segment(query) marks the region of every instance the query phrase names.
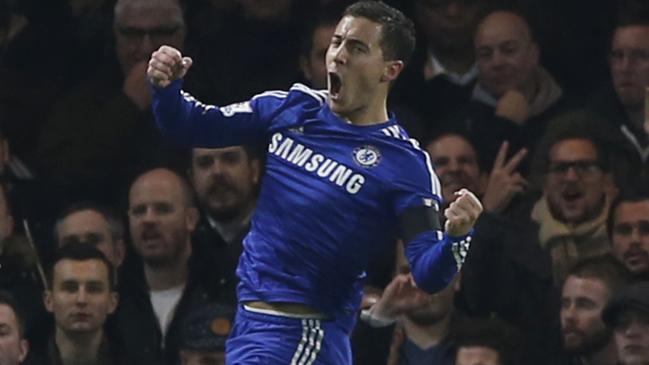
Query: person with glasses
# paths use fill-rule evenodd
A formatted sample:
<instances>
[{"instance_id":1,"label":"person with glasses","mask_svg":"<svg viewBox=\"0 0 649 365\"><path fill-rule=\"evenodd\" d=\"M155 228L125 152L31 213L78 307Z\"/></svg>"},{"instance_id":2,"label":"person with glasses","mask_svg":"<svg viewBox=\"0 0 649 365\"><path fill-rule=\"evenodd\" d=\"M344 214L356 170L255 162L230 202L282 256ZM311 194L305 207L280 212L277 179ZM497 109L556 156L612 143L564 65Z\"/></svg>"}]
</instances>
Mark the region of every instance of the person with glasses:
<instances>
[{"instance_id":1,"label":"person with glasses","mask_svg":"<svg viewBox=\"0 0 649 365\"><path fill-rule=\"evenodd\" d=\"M61 188L70 201L92 200L108 205L122 198L135 174L142 169L152 167L154 162L175 158L177 151L161 137L154 125L150 111L151 93L146 77L147 62L150 54L162 44L170 44L183 49L185 39L185 23L182 10L177 0L120 0L115 3L113 24L114 52L106 57L104 63L96 66L95 77L62 96L53 108L42 131L37 153L40 173Z\"/></svg>"},{"instance_id":2,"label":"person with glasses","mask_svg":"<svg viewBox=\"0 0 649 365\"><path fill-rule=\"evenodd\" d=\"M615 190L609 170L610 161L608 151L603 144L604 137L599 129L589 123L588 115L579 113L571 113L554 120L540 144L536 170L541 175L543 196L535 204L531 214L532 220L539 225L538 243L551 255L555 282L561 282L565 277L566 270L579 259L610 252L610 248L606 231L606 220L608 215L609 199Z\"/></svg>"}]
</instances>

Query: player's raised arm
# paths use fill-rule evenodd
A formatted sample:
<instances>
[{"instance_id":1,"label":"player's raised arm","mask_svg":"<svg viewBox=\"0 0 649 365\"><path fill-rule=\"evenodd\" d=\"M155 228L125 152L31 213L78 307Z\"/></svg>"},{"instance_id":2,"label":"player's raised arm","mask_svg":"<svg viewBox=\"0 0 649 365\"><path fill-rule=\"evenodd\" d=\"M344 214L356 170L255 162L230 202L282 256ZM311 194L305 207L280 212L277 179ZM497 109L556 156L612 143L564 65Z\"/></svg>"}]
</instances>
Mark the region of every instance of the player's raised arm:
<instances>
[{"instance_id":1,"label":"player's raised arm","mask_svg":"<svg viewBox=\"0 0 649 365\"><path fill-rule=\"evenodd\" d=\"M153 88L152 110L158 127L164 135L184 146L210 148L255 143L263 139L270 123L269 115L285 101L279 96L284 94L272 93L273 97L256 97L249 101L222 107L202 103L182 90L182 80L192 65L192 59L183 55L179 50L169 46L162 46L153 53L148 65L147 76Z\"/></svg>"},{"instance_id":2,"label":"player's raised arm","mask_svg":"<svg viewBox=\"0 0 649 365\"><path fill-rule=\"evenodd\" d=\"M470 245L472 230L476 220L483 210L482 205L476 196L465 188L455 193L460 196L443 212L446 218L444 232L441 231L438 209L434 206L410 208L401 217L402 232L406 243L406 255L411 266L412 275L418 287L430 293L434 293L443 289L449 284L464 262Z\"/></svg>"}]
</instances>

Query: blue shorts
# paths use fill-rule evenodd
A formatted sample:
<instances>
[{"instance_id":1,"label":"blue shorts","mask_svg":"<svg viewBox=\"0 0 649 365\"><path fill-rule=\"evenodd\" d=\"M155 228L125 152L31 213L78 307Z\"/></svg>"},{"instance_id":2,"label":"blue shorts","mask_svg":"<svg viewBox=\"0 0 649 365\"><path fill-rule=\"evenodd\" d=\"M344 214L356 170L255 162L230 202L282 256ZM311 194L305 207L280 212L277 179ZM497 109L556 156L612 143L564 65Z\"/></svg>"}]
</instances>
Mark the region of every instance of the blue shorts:
<instances>
[{"instance_id":1,"label":"blue shorts","mask_svg":"<svg viewBox=\"0 0 649 365\"><path fill-rule=\"evenodd\" d=\"M325 320L287 317L280 314L270 314L254 312L239 305L236 317L234 327L226 344L226 365L251 365L256 364L281 365L352 365L350 341L348 335L331 320Z\"/></svg>"}]
</instances>

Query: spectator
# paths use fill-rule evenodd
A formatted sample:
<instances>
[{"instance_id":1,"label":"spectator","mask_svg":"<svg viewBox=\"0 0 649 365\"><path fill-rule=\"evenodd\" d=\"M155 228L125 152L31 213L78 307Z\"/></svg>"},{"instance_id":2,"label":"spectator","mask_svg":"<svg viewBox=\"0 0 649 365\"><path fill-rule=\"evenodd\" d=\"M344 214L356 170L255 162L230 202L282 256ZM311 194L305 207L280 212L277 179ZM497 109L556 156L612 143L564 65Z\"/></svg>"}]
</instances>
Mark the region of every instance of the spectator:
<instances>
[{"instance_id":1,"label":"spectator","mask_svg":"<svg viewBox=\"0 0 649 365\"><path fill-rule=\"evenodd\" d=\"M220 365L225 365L225 346L227 338L232 328L235 312L234 308L221 305L211 305L198 311L185 321L180 349L181 365L199 365L203 364Z\"/></svg>"},{"instance_id":2,"label":"spectator","mask_svg":"<svg viewBox=\"0 0 649 365\"><path fill-rule=\"evenodd\" d=\"M45 287L45 279L39 270L40 266L39 254L35 248L24 235L15 231L15 219L12 214L12 208L7 199L5 186L0 183L0 288L11 293L20 307L21 311L24 315L24 320L22 324L29 339L32 340L42 336L40 332L41 324L47 315L42 303L42 292Z\"/></svg>"},{"instance_id":3,"label":"spectator","mask_svg":"<svg viewBox=\"0 0 649 365\"><path fill-rule=\"evenodd\" d=\"M435 294L428 294L417 288L410 274L410 270L403 252L403 245L399 244L397 258L398 273L388 285L379 299L362 317L372 326L381 327L396 323L393 329L389 331L392 335L392 341L387 358L387 364L394 365L438 364L442 365L453 364L454 360L453 355L452 331L456 320L456 311L453 303L455 296L459 289L460 276L456 277L447 288ZM360 360L362 364L379 363L385 363L385 358L374 357L373 362L368 359ZM370 351L375 357L382 352L374 348Z\"/></svg>"},{"instance_id":4,"label":"spectator","mask_svg":"<svg viewBox=\"0 0 649 365\"><path fill-rule=\"evenodd\" d=\"M615 257L626 266L629 271L637 278L643 280L649 280L649 195L645 189L636 189L636 191L622 191L611 206L607 224L608 235L612 246L612 252Z\"/></svg>"},{"instance_id":5,"label":"spectator","mask_svg":"<svg viewBox=\"0 0 649 365\"><path fill-rule=\"evenodd\" d=\"M120 267L125 257L124 230L124 225L121 219L107 209L91 203L80 203L70 207L63 212L57 221L55 228L55 235L59 248L70 243L83 242L97 247L116 268Z\"/></svg>"},{"instance_id":6,"label":"spectator","mask_svg":"<svg viewBox=\"0 0 649 365\"><path fill-rule=\"evenodd\" d=\"M327 72L325 62L325 56L339 18L342 11L336 13L333 9L321 8L321 13L312 23L305 35L303 40L299 63L303 78L309 87L316 89L327 89Z\"/></svg>"},{"instance_id":7,"label":"spectator","mask_svg":"<svg viewBox=\"0 0 649 365\"><path fill-rule=\"evenodd\" d=\"M413 18L419 30L418 45L411 63L396 84L393 96L398 104L405 105L417 113L424 122L421 127L424 138L429 138L429 134L436 126L458 108L468 102L477 76L477 69L475 65L473 46L473 38L478 22L484 15L490 2L482 0L464 1L453 0L445 1L414 0Z\"/></svg>"},{"instance_id":8,"label":"spectator","mask_svg":"<svg viewBox=\"0 0 649 365\"><path fill-rule=\"evenodd\" d=\"M225 287L223 299L235 306L236 300L236 285L238 281L235 273L238 261L243 249L242 241L249 229L250 221L255 206L258 187L261 175L261 162L255 151L249 147L236 146L223 148L207 149L198 148L193 149L190 173L192 185L197 195L202 214L192 240L196 256L205 266L205 275L210 275L215 282L219 282Z\"/></svg>"},{"instance_id":9,"label":"spectator","mask_svg":"<svg viewBox=\"0 0 649 365\"><path fill-rule=\"evenodd\" d=\"M522 363L519 359L520 353L519 342L520 334L516 328L501 320L491 319L468 320L461 324L457 332L455 339L456 358L455 365L512 365Z\"/></svg>"},{"instance_id":10,"label":"spectator","mask_svg":"<svg viewBox=\"0 0 649 365\"><path fill-rule=\"evenodd\" d=\"M453 189L464 187L478 191L485 209L476 222L474 239L462 276L461 289L456 301L459 308L469 316L482 317L498 316L514 324L524 331L527 360L536 364L542 364L549 351L555 347L553 334L559 326L555 308L558 295L553 288L551 264L549 256L538 244L538 227L530 221L524 194L528 189L528 183L517 171L518 165L526 155L526 150L521 150L507 159L509 144L504 141L491 172L481 170L479 162L480 158L468 137L453 131L444 131L428 143L427 148L442 184L442 192L446 204L454 200Z\"/></svg>"},{"instance_id":11,"label":"spectator","mask_svg":"<svg viewBox=\"0 0 649 365\"><path fill-rule=\"evenodd\" d=\"M629 278L626 269L611 256L602 256L587 259L578 263L570 270L562 288L560 314L563 349L567 357L562 363L569 364L616 364L617 356L611 330L604 323L601 318L602 311L609 300L625 285Z\"/></svg>"},{"instance_id":12,"label":"spectator","mask_svg":"<svg viewBox=\"0 0 649 365\"><path fill-rule=\"evenodd\" d=\"M191 237L199 218L190 185L180 176L168 169L157 168L141 174L131 186L129 197L129 223L132 243L141 263L138 270L132 269L132 274L127 281L122 282L120 293L122 300L116 316L116 325L127 346L127 353L135 354L140 364L177 364L182 320L196 310L212 301L217 290L209 291L219 283L212 283L212 277L199 274L190 258L192 254Z\"/></svg>"},{"instance_id":13,"label":"spectator","mask_svg":"<svg viewBox=\"0 0 649 365\"><path fill-rule=\"evenodd\" d=\"M611 193L614 189L609 172L610 161L606 147L602 143L603 139L598 130L589 124L589 120L580 114L568 114L554 121L539 147L536 170L542 176L543 196L535 203L531 214L532 220L539 225L539 244L551 255L555 282L562 282L569 267L582 258L604 254L611 250L606 233L606 221Z\"/></svg>"},{"instance_id":14,"label":"spectator","mask_svg":"<svg viewBox=\"0 0 649 365\"><path fill-rule=\"evenodd\" d=\"M87 81L57 103L42 133L38 147L42 174L64 188L70 200L93 200L112 205L125 195L128 185L138 169L149 167L166 158L172 147L164 142L155 127L150 110L151 96L146 77L146 68L149 55L163 43L182 48L184 44L185 28L182 12L177 0L152 1L148 0L118 0L115 6L113 28L116 62L99 71L94 79Z\"/></svg>"},{"instance_id":15,"label":"spectator","mask_svg":"<svg viewBox=\"0 0 649 365\"><path fill-rule=\"evenodd\" d=\"M543 133L549 118L557 113L562 95L562 90L552 77L539 63L540 50L525 19L515 13L507 11L495 11L486 16L479 25L474 41L478 74L478 81L472 92L471 101L462 107L458 113L446 121L451 124L465 129L475 141L479 155L485 158L487 166L491 166L502 142L509 141L514 152L522 148L532 150ZM528 167L525 163L519 168L525 173Z\"/></svg>"},{"instance_id":16,"label":"spectator","mask_svg":"<svg viewBox=\"0 0 649 365\"><path fill-rule=\"evenodd\" d=\"M602 318L609 327L613 328L620 365L643 365L649 363L649 282L637 282L621 291L619 294L610 300L603 312Z\"/></svg>"},{"instance_id":17,"label":"spectator","mask_svg":"<svg viewBox=\"0 0 649 365\"><path fill-rule=\"evenodd\" d=\"M29 344L25 337L25 325L24 318L19 309L18 304L10 293L3 290L0 293L0 327L2 330L0 333L0 363L4 365L19 365L25 360L29 351Z\"/></svg>"},{"instance_id":18,"label":"spectator","mask_svg":"<svg viewBox=\"0 0 649 365\"><path fill-rule=\"evenodd\" d=\"M40 353L43 361L49 364L99 363L110 364L119 364L122 357L126 355L115 342L108 338L104 328L107 317L115 311L118 303L118 296L116 290L116 275L112 265L101 252L91 245L79 243L68 245L59 250L48 276L49 286L44 295L45 308L54 315L55 327L47 343L42 346Z\"/></svg>"}]
</instances>

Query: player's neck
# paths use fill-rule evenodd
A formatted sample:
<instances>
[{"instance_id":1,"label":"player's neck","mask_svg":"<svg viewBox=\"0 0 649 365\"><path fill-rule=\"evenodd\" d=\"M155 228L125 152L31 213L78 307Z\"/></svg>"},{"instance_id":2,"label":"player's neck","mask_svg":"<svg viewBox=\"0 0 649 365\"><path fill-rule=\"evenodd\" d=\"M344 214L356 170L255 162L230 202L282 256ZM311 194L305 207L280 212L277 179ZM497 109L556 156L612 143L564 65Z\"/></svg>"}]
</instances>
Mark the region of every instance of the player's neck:
<instances>
[{"instance_id":1,"label":"player's neck","mask_svg":"<svg viewBox=\"0 0 649 365\"><path fill-rule=\"evenodd\" d=\"M57 327L55 334L55 342L64 363L68 360L86 361L95 360L97 356L103 335L103 330L99 329L94 331L79 333L65 331Z\"/></svg>"},{"instance_id":2,"label":"player's neck","mask_svg":"<svg viewBox=\"0 0 649 365\"><path fill-rule=\"evenodd\" d=\"M342 114L338 114L339 117L354 125L361 126L366 126L378 124L386 122L389 119L387 110L386 99L382 98L381 100L375 100L368 104L360 108Z\"/></svg>"}]
</instances>

